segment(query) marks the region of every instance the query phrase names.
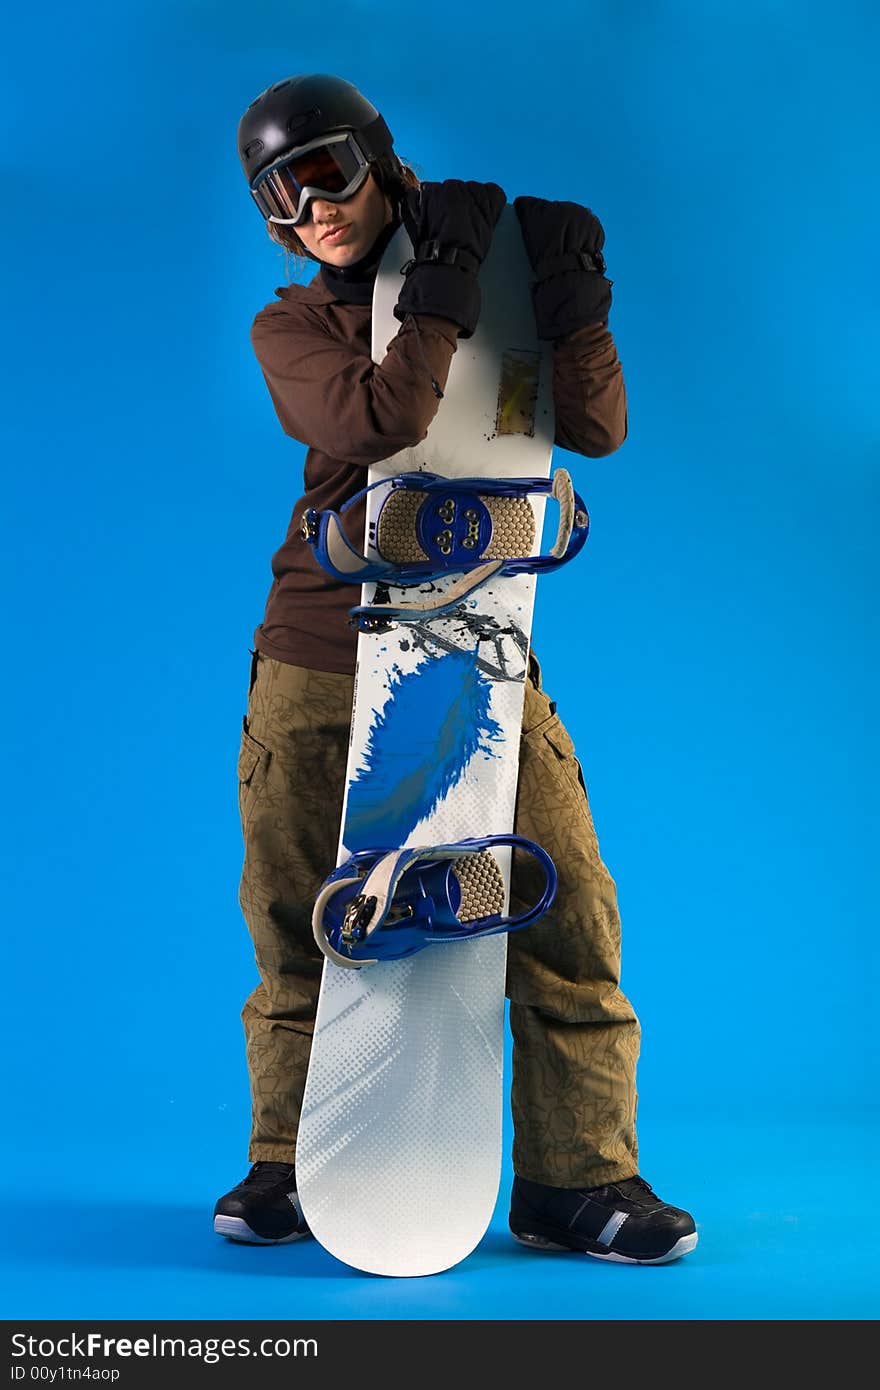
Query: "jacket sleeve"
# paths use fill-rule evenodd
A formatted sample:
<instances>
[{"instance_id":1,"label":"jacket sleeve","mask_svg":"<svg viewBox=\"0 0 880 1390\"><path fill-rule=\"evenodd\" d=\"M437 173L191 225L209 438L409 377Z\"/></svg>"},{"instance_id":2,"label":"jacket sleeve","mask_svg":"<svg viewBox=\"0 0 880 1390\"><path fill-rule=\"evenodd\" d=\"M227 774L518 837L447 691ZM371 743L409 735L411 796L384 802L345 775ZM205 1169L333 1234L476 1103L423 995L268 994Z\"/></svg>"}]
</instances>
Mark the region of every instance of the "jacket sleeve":
<instances>
[{"instance_id":1,"label":"jacket sleeve","mask_svg":"<svg viewBox=\"0 0 880 1390\"><path fill-rule=\"evenodd\" d=\"M283 429L289 436L340 461L368 466L424 439L440 403L431 384L432 375L443 390L457 343L456 326L431 316L409 317L391 342L380 365L355 345L334 337L308 306L269 305L255 317L250 337Z\"/></svg>"},{"instance_id":2,"label":"jacket sleeve","mask_svg":"<svg viewBox=\"0 0 880 1390\"><path fill-rule=\"evenodd\" d=\"M555 444L588 457L602 457L619 448L627 435L627 404L622 368L612 336L605 322L586 326L564 336L554 344L554 400L556 419Z\"/></svg>"}]
</instances>

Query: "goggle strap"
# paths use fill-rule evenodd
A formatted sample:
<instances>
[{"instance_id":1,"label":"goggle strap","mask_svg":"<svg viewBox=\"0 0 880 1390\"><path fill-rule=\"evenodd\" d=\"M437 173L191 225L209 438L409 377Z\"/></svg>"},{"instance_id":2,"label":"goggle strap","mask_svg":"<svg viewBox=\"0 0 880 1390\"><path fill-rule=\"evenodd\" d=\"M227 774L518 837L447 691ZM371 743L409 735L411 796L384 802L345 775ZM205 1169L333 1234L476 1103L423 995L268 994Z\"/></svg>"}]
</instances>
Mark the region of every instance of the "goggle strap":
<instances>
[{"instance_id":1,"label":"goggle strap","mask_svg":"<svg viewBox=\"0 0 880 1390\"><path fill-rule=\"evenodd\" d=\"M357 131L350 132L362 153L368 160L376 158L386 153L390 153L393 142L392 136L381 114L368 125Z\"/></svg>"}]
</instances>

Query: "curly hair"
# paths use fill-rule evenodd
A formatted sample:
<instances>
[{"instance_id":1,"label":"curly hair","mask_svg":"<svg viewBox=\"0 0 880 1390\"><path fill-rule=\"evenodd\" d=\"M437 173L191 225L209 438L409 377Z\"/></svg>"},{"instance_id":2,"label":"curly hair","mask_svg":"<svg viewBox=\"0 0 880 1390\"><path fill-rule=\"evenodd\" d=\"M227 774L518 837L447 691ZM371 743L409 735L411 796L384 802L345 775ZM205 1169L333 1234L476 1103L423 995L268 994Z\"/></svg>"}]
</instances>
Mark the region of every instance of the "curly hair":
<instances>
[{"instance_id":1,"label":"curly hair","mask_svg":"<svg viewBox=\"0 0 880 1390\"><path fill-rule=\"evenodd\" d=\"M381 190L397 205L408 189L420 187L420 180L413 166L398 159L396 155L383 154L370 162L370 168ZM295 273L302 273L314 258L309 256L294 227L266 221L268 236L285 252L286 269L289 283L291 276L291 259Z\"/></svg>"}]
</instances>

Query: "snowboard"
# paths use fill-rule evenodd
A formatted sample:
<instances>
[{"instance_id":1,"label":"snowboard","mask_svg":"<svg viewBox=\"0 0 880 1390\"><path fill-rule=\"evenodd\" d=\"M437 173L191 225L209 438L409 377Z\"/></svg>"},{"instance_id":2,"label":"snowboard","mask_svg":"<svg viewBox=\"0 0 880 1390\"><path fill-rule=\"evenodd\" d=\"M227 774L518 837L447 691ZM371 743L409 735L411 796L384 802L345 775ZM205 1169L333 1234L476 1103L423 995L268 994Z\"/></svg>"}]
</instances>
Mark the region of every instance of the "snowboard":
<instances>
[{"instance_id":1,"label":"snowboard","mask_svg":"<svg viewBox=\"0 0 880 1390\"><path fill-rule=\"evenodd\" d=\"M409 957L347 970L325 959L296 1154L297 1189L307 1223L326 1251L358 1270L388 1276L424 1276L453 1267L475 1249L488 1227L498 1195L502 1153L504 1018L506 934L428 947ZM450 844L472 836L509 833L513 827L523 702L536 576L519 574L491 580L450 613L399 622L386 632L359 632L350 748L338 864L360 849ZM416 470L454 478L549 477L554 432L551 348L537 340L529 286L531 274L514 208L504 208L480 273L482 308L477 331L457 345L444 395L424 441L370 468L369 483ZM402 267L414 251L403 226L386 248L374 287L372 357L379 364L401 325L392 312L399 293ZM372 584L352 587L352 604L412 598L412 591ZM533 496L521 504L531 509L529 555L539 552L545 499ZM367 493L366 547L374 543L383 487ZM511 850L498 849L497 856L507 911ZM456 581L453 574L419 587L433 595Z\"/></svg>"}]
</instances>

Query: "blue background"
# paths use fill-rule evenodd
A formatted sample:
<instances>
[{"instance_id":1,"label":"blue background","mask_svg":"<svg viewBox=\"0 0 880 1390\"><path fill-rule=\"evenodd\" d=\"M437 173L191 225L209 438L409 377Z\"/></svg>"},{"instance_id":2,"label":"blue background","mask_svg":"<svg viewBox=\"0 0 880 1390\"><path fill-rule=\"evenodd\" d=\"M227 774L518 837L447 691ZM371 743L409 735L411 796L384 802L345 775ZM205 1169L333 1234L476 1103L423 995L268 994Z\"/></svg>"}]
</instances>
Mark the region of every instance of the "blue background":
<instances>
[{"instance_id":1,"label":"blue background","mask_svg":"<svg viewBox=\"0 0 880 1390\"><path fill-rule=\"evenodd\" d=\"M8 1053L5 1232L13 1245L5 1317L336 1317L371 1318L861 1318L877 1316L866 1176L875 1124L876 744L867 722L876 700L877 8L869 3L556 3L544 6L335 2L325 18L277 0L28 7L7 20L3 264L11 325L4 337L4 595ZM522 1251L506 1237L506 1168L495 1222L480 1250L447 1276L389 1282L355 1275L315 1246L236 1248L211 1235L213 1200L245 1174L249 1109L239 1007L257 977L236 896L241 860L235 770L252 640L301 477L304 450L282 434L248 341L251 319L287 274L247 195L234 146L239 113L268 83L297 71L333 71L360 85L381 111L422 178L496 179L507 191L588 203L605 224L615 332L630 397L630 436L618 454L594 462L557 450L589 502L594 529L581 562L540 587L534 644L585 769L603 853L618 884L624 927L623 985L643 1021L640 1120L643 1172L665 1197L696 1212L702 1242L682 1264L652 1271Z\"/></svg>"}]
</instances>

